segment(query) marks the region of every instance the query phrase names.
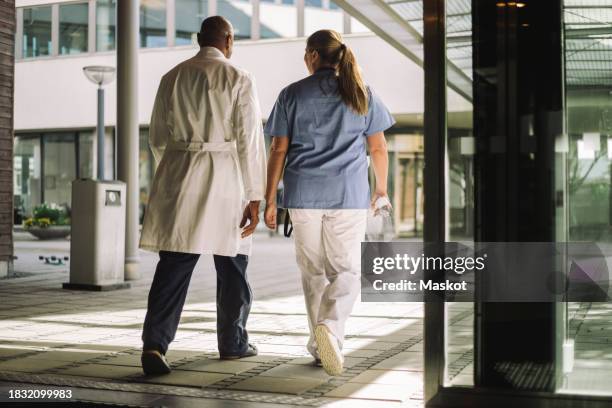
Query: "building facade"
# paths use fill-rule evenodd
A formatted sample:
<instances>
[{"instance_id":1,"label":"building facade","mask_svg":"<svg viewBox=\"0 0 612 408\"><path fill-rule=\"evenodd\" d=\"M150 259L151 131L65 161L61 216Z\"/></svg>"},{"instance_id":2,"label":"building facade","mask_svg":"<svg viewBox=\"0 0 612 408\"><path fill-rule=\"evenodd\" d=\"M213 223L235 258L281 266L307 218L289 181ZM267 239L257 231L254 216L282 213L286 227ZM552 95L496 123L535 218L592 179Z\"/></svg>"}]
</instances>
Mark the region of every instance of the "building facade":
<instances>
[{"instance_id":1,"label":"building facade","mask_svg":"<svg viewBox=\"0 0 612 408\"><path fill-rule=\"evenodd\" d=\"M347 42L355 52L367 81L386 103L399 123L389 133L392 169L389 186L397 213L397 232L406 236L422 235L423 209L422 177L423 149L423 69L347 14L332 1L268 1L142 0L140 14L139 92L140 152L140 207L143 214L154 169L147 139L149 122L153 101L161 76L175 65L198 52L195 35L203 18L220 13L233 23L237 40L233 58L234 62L252 72L257 82L264 122L278 94L283 87L307 75L303 62L305 37L318 29L328 28L344 33ZM16 85L15 115L14 198L21 215L29 216L36 205L47 203L70 206L71 181L76 178L93 177L96 166L97 148L95 141L96 111L96 88L83 76L82 67L89 65L115 65L115 0L63 1L18 0L17 4ZM116 99L115 84L107 85L106 112L106 178L114 178L116 144L114 128L116 119ZM469 137L470 103L449 89L452 125L458 137ZM451 203L451 211L461 234L469 232L464 214L469 213L469 198ZM396 92L399 87L412 90L408 98ZM469 162L469 155L456 151L460 158ZM459 180L464 178L465 166L460 166ZM15 224L23 220L15 217Z\"/></svg>"}]
</instances>

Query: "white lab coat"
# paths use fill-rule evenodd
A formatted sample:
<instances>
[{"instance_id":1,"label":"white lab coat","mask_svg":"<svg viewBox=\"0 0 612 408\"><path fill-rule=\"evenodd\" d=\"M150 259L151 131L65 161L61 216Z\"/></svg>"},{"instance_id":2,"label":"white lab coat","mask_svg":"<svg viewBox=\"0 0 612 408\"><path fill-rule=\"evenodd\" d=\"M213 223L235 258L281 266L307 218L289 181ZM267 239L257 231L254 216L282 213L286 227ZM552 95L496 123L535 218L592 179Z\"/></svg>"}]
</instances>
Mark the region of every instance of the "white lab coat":
<instances>
[{"instance_id":1,"label":"white lab coat","mask_svg":"<svg viewBox=\"0 0 612 408\"><path fill-rule=\"evenodd\" d=\"M145 215L140 243L141 248L154 251L160 250L200 254L207 253L229 256L250 254L251 238L241 239L239 226L246 204L251 200L262 200L264 196L266 172L265 148L261 114L255 84L250 74L234 65L216 48L204 46L196 56L181 63L163 76L155 101L149 131L150 144L157 166Z\"/></svg>"}]
</instances>

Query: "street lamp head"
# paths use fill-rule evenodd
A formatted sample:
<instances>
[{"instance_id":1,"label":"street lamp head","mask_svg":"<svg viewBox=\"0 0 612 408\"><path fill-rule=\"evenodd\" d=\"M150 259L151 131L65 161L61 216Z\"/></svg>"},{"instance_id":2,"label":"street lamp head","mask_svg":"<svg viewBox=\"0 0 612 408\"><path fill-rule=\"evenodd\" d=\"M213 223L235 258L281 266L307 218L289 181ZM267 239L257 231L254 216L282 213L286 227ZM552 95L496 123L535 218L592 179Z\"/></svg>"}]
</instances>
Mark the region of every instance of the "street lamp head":
<instances>
[{"instance_id":1,"label":"street lamp head","mask_svg":"<svg viewBox=\"0 0 612 408\"><path fill-rule=\"evenodd\" d=\"M114 80L116 70L114 67L106 66L87 66L83 68L84 75L92 82L100 86L106 85Z\"/></svg>"}]
</instances>

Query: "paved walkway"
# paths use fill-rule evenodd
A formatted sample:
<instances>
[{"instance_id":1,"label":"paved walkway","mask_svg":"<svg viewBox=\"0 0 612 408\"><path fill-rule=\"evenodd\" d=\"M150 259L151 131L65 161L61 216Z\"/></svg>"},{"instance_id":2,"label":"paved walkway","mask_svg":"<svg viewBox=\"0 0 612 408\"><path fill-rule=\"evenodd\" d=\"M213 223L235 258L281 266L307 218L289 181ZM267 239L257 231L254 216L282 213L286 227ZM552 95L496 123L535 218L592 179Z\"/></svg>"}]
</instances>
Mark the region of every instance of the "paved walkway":
<instances>
[{"instance_id":1,"label":"paved walkway","mask_svg":"<svg viewBox=\"0 0 612 408\"><path fill-rule=\"evenodd\" d=\"M236 361L220 361L216 352L215 315L215 278L212 259L206 256L200 260L193 278L178 333L167 354L174 370L169 376L143 377L139 364L141 327L145 312L147 295L157 258L153 253L141 252L142 280L132 282L132 289L101 293L63 290L60 283L68 281L68 266L45 265L37 256L68 256L69 241L33 241L25 233L17 233L15 270L22 278L0 281L0 380L41 384L72 389L81 399L113 402L120 401L137 405L172 405L172 398L203 398L229 402L249 401L249 407L264 403L303 406L360 407L422 407L422 305L410 303L358 303L348 323L345 346L346 370L341 376L330 377L320 368L313 366L305 347L308 331L298 272L294 262L293 243L289 240L258 233L249 271L255 299L248 326L251 339L259 348L260 356ZM463 309L452 313L460 331L461 320L470 321L471 311ZM465 348L471 339L459 340ZM102 390L112 390L113 394L101 394Z\"/></svg>"},{"instance_id":2,"label":"paved walkway","mask_svg":"<svg viewBox=\"0 0 612 408\"><path fill-rule=\"evenodd\" d=\"M141 327L145 312L147 295L157 259L156 254L141 252L142 280L133 282L130 289L104 293L62 290L60 285L68 280L68 265L48 265L39 260L39 256L69 256L69 241L42 241L31 239L27 233L16 233L16 279L0 280L0 403L7 401L8 389L71 389L78 400L130 404L136 406L201 406L204 397L208 407L256 408L279 404L286 406L375 407L421 407L423 358L422 323L423 305L415 303L358 303L348 323L346 346L346 370L341 376L331 377L313 365L305 347L308 331L298 272L294 260L293 245L290 240L258 233L249 271L255 299L249 322L250 337L260 350L259 356L238 361L220 361L216 352L215 315L215 274L211 257L204 256L197 265L176 339L167 355L174 369L168 376L143 377L139 364ZM610 393L609 379L612 374L611 303L579 304L569 304L571 337L576 341L575 371L566 378L566 390ZM452 385L473 386L473 311L470 303L449 304L448 355L448 376Z\"/></svg>"}]
</instances>

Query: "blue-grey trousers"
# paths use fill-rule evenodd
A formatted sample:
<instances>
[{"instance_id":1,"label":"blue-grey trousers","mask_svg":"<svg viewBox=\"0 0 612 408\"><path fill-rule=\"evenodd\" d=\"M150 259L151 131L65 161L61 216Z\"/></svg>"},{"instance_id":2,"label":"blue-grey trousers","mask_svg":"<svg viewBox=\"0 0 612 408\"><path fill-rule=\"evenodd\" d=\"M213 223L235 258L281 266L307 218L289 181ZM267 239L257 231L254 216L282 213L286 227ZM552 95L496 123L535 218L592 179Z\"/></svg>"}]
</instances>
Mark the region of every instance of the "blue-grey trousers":
<instances>
[{"instance_id":1,"label":"blue-grey trousers","mask_svg":"<svg viewBox=\"0 0 612 408\"><path fill-rule=\"evenodd\" d=\"M200 255L165 251L159 251L160 258L148 297L148 308L144 324L142 336L144 350L157 350L163 354L167 352L168 346L175 337L192 273ZM240 254L235 257L213 255L217 276L217 335L219 353L227 355L240 355L246 352L248 347L248 336L246 325L252 301L252 292L246 276L248 257Z\"/></svg>"}]
</instances>

